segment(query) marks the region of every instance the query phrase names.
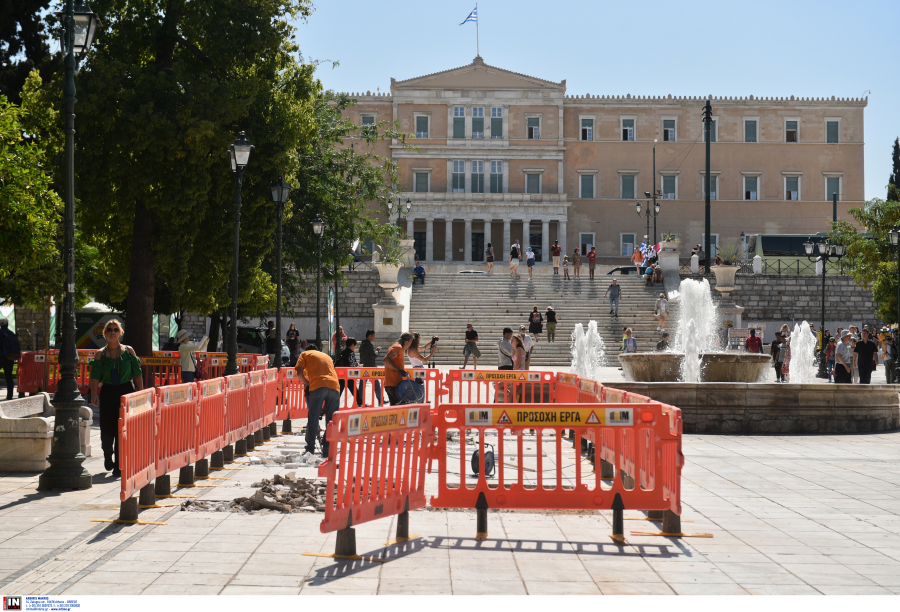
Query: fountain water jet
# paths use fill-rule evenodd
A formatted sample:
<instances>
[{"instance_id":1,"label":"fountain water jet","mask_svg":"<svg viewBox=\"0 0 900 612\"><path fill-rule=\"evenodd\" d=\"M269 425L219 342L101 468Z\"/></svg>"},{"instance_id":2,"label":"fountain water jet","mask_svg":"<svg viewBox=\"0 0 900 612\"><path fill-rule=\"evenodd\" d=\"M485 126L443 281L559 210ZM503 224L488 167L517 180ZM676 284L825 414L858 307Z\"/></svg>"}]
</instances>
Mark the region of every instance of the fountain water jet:
<instances>
[{"instance_id":1,"label":"fountain water jet","mask_svg":"<svg viewBox=\"0 0 900 612\"><path fill-rule=\"evenodd\" d=\"M813 384L818 382L816 378L817 368L815 362L815 348L817 344L816 336L810 329L808 322L804 320L801 325L795 325L790 341L791 358L789 368L789 383L794 384Z\"/></svg>"},{"instance_id":2,"label":"fountain water jet","mask_svg":"<svg viewBox=\"0 0 900 612\"><path fill-rule=\"evenodd\" d=\"M587 333L581 323L577 323L571 336L572 342L570 346L572 357L571 371L581 377L595 379L595 368L607 365L605 345L597 329L597 322L593 320L589 322Z\"/></svg>"}]
</instances>

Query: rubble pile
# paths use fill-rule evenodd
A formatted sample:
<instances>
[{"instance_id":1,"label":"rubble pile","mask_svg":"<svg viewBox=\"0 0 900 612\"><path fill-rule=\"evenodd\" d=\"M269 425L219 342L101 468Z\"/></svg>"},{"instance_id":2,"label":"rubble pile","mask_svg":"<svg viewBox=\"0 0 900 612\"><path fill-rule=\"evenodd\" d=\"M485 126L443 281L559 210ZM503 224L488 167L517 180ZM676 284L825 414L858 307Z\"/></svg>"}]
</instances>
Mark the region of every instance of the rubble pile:
<instances>
[{"instance_id":1,"label":"rubble pile","mask_svg":"<svg viewBox=\"0 0 900 612\"><path fill-rule=\"evenodd\" d=\"M230 501L192 500L185 501L182 505L182 511L203 512L234 512L248 514L263 514L275 512L289 513L312 512L324 512L325 506L326 483L297 477L293 471L284 475L276 474L273 479L265 479L250 486L258 489L251 497L240 497Z\"/></svg>"}]
</instances>

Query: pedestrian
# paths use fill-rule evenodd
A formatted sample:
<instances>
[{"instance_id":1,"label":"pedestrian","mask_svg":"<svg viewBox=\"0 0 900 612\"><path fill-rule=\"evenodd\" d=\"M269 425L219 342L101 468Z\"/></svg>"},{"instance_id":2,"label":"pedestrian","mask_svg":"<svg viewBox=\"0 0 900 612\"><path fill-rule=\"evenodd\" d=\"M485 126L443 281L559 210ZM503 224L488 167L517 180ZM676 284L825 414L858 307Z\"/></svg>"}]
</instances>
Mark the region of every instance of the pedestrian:
<instances>
[{"instance_id":1,"label":"pedestrian","mask_svg":"<svg viewBox=\"0 0 900 612\"><path fill-rule=\"evenodd\" d=\"M280 341L276 334L275 323L269 320L265 334L265 352L269 359L269 366L274 368L276 361L275 363L276 353L280 359L280 347L277 346Z\"/></svg>"},{"instance_id":2,"label":"pedestrian","mask_svg":"<svg viewBox=\"0 0 900 612\"><path fill-rule=\"evenodd\" d=\"M631 257L632 261L636 267L637 273L639 276L641 273L641 267L644 262L644 254L642 251L643 243L640 248L635 249Z\"/></svg>"},{"instance_id":3,"label":"pedestrian","mask_svg":"<svg viewBox=\"0 0 900 612\"><path fill-rule=\"evenodd\" d=\"M512 336L513 356L513 370L527 370L528 352L525 347L525 341L521 334Z\"/></svg>"},{"instance_id":4,"label":"pedestrian","mask_svg":"<svg viewBox=\"0 0 900 612\"><path fill-rule=\"evenodd\" d=\"M851 341L852 335L849 330L840 330L840 341L836 344L835 353L835 357L836 361L834 369L834 379L836 384L850 384L852 381L852 368L853 354L851 346Z\"/></svg>"},{"instance_id":5,"label":"pedestrian","mask_svg":"<svg viewBox=\"0 0 900 612\"><path fill-rule=\"evenodd\" d=\"M659 342L657 344L655 349L659 352L663 352L668 350L669 346L669 336L668 332L663 333Z\"/></svg>"},{"instance_id":6,"label":"pedestrian","mask_svg":"<svg viewBox=\"0 0 900 612\"><path fill-rule=\"evenodd\" d=\"M412 334L408 332L403 332L396 343L390 346L382 362L385 368L384 390L388 397L391 405L397 405L399 400L396 394L396 388L402 380L408 378L408 374L405 368L405 353L411 344L414 338Z\"/></svg>"},{"instance_id":7,"label":"pedestrian","mask_svg":"<svg viewBox=\"0 0 900 612\"><path fill-rule=\"evenodd\" d=\"M182 383L191 383L195 381L196 375L196 360L194 353L198 351L204 351L209 343L209 338L204 335L199 343L189 343L190 338L187 330L182 329L177 333L176 338L179 343L177 349L180 355L181 377Z\"/></svg>"},{"instance_id":8,"label":"pedestrian","mask_svg":"<svg viewBox=\"0 0 900 612\"><path fill-rule=\"evenodd\" d=\"M539 342L539 337L543 330L543 316L538 311L538 307L535 305L532 312L529 316L529 324L528 329L529 333L533 335L535 343Z\"/></svg>"},{"instance_id":9,"label":"pedestrian","mask_svg":"<svg viewBox=\"0 0 900 612\"><path fill-rule=\"evenodd\" d=\"M170 336L160 349L161 351L168 352L178 352L179 349L177 340L174 336Z\"/></svg>"},{"instance_id":10,"label":"pedestrian","mask_svg":"<svg viewBox=\"0 0 900 612\"><path fill-rule=\"evenodd\" d=\"M569 271L569 265L568 256L563 256L562 265L564 273L564 279L566 280L570 280Z\"/></svg>"},{"instance_id":11,"label":"pedestrian","mask_svg":"<svg viewBox=\"0 0 900 612\"><path fill-rule=\"evenodd\" d=\"M333 334L332 339L333 354L338 354L342 351L345 346L345 343L348 337L344 332L343 327L339 326L338 330Z\"/></svg>"},{"instance_id":12,"label":"pedestrian","mask_svg":"<svg viewBox=\"0 0 900 612\"><path fill-rule=\"evenodd\" d=\"M755 328L750 328L749 333L749 337L745 341L745 348L746 352L751 353L762 354L762 341L756 334Z\"/></svg>"},{"instance_id":13,"label":"pedestrian","mask_svg":"<svg viewBox=\"0 0 900 612\"><path fill-rule=\"evenodd\" d=\"M591 249L587 255L589 268L589 279L592 280L594 279L595 270L596 266L596 252L594 247L592 245Z\"/></svg>"},{"instance_id":14,"label":"pedestrian","mask_svg":"<svg viewBox=\"0 0 900 612\"><path fill-rule=\"evenodd\" d=\"M856 345L854 352L855 367L858 371L859 379L860 384L871 384L871 378L872 374L878 367L877 344L870 339L870 333L868 329L864 328L862 332L861 340Z\"/></svg>"},{"instance_id":15,"label":"pedestrian","mask_svg":"<svg viewBox=\"0 0 900 612\"><path fill-rule=\"evenodd\" d=\"M656 309L658 320L658 326L657 331L661 332L665 331L664 327L668 313L668 305L665 293L660 293L656 303Z\"/></svg>"},{"instance_id":16,"label":"pedestrian","mask_svg":"<svg viewBox=\"0 0 900 612\"><path fill-rule=\"evenodd\" d=\"M653 277L655 272L655 264L651 264L644 268L644 272L643 277L645 284L645 286L649 286L652 282Z\"/></svg>"},{"instance_id":17,"label":"pedestrian","mask_svg":"<svg viewBox=\"0 0 900 612\"><path fill-rule=\"evenodd\" d=\"M770 353L773 359L773 365L776 377L776 382L783 382L784 378L782 372L786 350L786 349L781 331L776 332L775 339L771 344Z\"/></svg>"},{"instance_id":18,"label":"pedestrian","mask_svg":"<svg viewBox=\"0 0 900 612\"><path fill-rule=\"evenodd\" d=\"M546 311L545 318L547 325L547 330L548 342L555 342L556 332L558 322L558 317L552 306L548 306Z\"/></svg>"},{"instance_id":19,"label":"pedestrian","mask_svg":"<svg viewBox=\"0 0 900 612\"><path fill-rule=\"evenodd\" d=\"M783 324L780 331L783 341L787 341L790 337L790 330L787 324Z\"/></svg>"},{"instance_id":20,"label":"pedestrian","mask_svg":"<svg viewBox=\"0 0 900 612\"><path fill-rule=\"evenodd\" d=\"M615 318L618 319L618 308L620 299L622 296L621 287L617 284L617 280L613 279L611 284L606 291L605 296L609 296L610 309L610 314L614 315Z\"/></svg>"},{"instance_id":21,"label":"pedestrian","mask_svg":"<svg viewBox=\"0 0 900 612\"><path fill-rule=\"evenodd\" d=\"M435 336L428 343L421 347L421 350L430 351L425 357L420 352L420 333L413 333L413 341L407 351L407 355L409 358L412 369L425 369L429 360L433 357L436 352L436 342L435 338L439 338L439 336Z\"/></svg>"},{"instance_id":22,"label":"pedestrian","mask_svg":"<svg viewBox=\"0 0 900 612\"><path fill-rule=\"evenodd\" d=\"M9 329L9 323L7 318L0 318L0 369L3 369L7 393L6 400L11 400L14 396L13 367L15 362L20 358L21 352L20 343L16 334Z\"/></svg>"},{"instance_id":23,"label":"pedestrian","mask_svg":"<svg viewBox=\"0 0 900 612\"><path fill-rule=\"evenodd\" d=\"M509 263L510 274L512 278L518 278L518 269L520 257L520 251L518 241L516 241L512 246L510 250L510 254Z\"/></svg>"},{"instance_id":24,"label":"pedestrian","mask_svg":"<svg viewBox=\"0 0 900 612\"><path fill-rule=\"evenodd\" d=\"M897 384L897 380L895 368L897 363L898 354L900 354L900 350L898 350L898 331L896 330L889 330L887 340L885 344L885 358L884 362L886 379L886 384Z\"/></svg>"},{"instance_id":25,"label":"pedestrian","mask_svg":"<svg viewBox=\"0 0 900 612\"><path fill-rule=\"evenodd\" d=\"M535 264L535 255L532 249L532 247L528 247L526 254L526 263L528 271L529 279L533 278L533 268Z\"/></svg>"},{"instance_id":26,"label":"pedestrian","mask_svg":"<svg viewBox=\"0 0 900 612\"><path fill-rule=\"evenodd\" d=\"M291 323L285 337L285 341L289 351L289 364L292 368L295 363L297 355L299 354L299 346L300 342L299 333L295 323Z\"/></svg>"},{"instance_id":27,"label":"pedestrian","mask_svg":"<svg viewBox=\"0 0 900 612\"><path fill-rule=\"evenodd\" d=\"M470 322L467 326L465 334L465 343L463 352L464 358L464 365L459 369L465 369L467 365L470 355L473 359L473 369L477 369L477 360L481 355L480 351L477 346L478 338L478 334Z\"/></svg>"},{"instance_id":28,"label":"pedestrian","mask_svg":"<svg viewBox=\"0 0 900 612\"><path fill-rule=\"evenodd\" d=\"M577 246L574 250L572 258L572 262L574 277L579 278L580 276L580 269L582 264L582 260L581 255Z\"/></svg>"},{"instance_id":29,"label":"pedestrian","mask_svg":"<svg viewBox=\"0 0 900 612\"><path fill-rule=\"evenodd\" d=\"M558 275L559 271L560 263L560 259L562 251L557 239L550 248L554 273L554 275Z\"/></svg>"},{"instance_id":30,"label":"pedestrian","mask_svg":"<svg viewBox=\"0 0 900 612\"><path fill-rule=\"evenodd\" d=\"M620 351L623 352L625 351L625 341L627 337L626 330L627 332L628 328L627 326L622 328L622 335L620 345ZM623 367L620 365L617 370L623 370Z\"/></svg>"},{"instance_id":31,"label":"pedestrian","mask_svg":"<svg viewBox=\"0 0 900 612\"><path fill-rule=\"evenodd\" d=\"M525 369L530 369L530 363L534 348L534 341L529 334L528 334L524 325L520 326L519 335L523 343L524 348L526 352L526 360Z\"/></svg>"},{"instance_id":32,"label":"pedestrian","mask_svg":"<svg viewBox=\"0 0 900 612\"><path fill-rule=\"evenodd\" d=\"M375 337L375 331L370 329L365 332L365 340L360 344L359 351L359 357L361 364L364 368L376 368L377 357L380 352L382 347L377 347L374 345ZM372 381L373 387L373 405L381 406L382 402L381 381L377 378ZM357 391L357 398L361 405L365 405L364 401L366 388L366 378L361 378L358 384Z\"/></svg>"},{"instance_id":33,"label":"pedestrian","mask_svg":"<svg viewBox=\"0 0 900 612\"><path fill-rule=\"evenodd\" d=\"M118 319L114 318L107 321L103 329L103 335L107 342L106 346L96 353L91 363L91 403L99 408L101 444L104 455L104 466L107 471L111 471L114 478L121 476L121 463L118 451L118 426L122 396L143 389L143 379L140 359L131 347L119 343L125 329Z\"/></svg>"},{"instance_id":34,"label":"pedestrian","mask_svg":"<svg viewBox=\"0 0 900 612\"><path fill-rule=\"evenodd\" d=\"M425 281L426 272L424 266L418 260L413 270L414 274L414 283L417 279L420 284L424 285Z\"/></svg>"},{"instance_id":35,"label":"pedestrian","mask_svg":"<svg viewBox=\"0 0 900 612\"><path fill-rule=\"evenodd\" d=\"M487 243L486 252L487 273L492 274L493 265L494 261L494 251L491 243Z\"/></svg>"},{"instance_id":36,"label":"pedestrian","mask_svg":"<svg viewBox=\"0 0 900 612\"><path fill-rule=\"evenodd\" d=\"M852 366L851 367L851 384L859 384L860 380L858 365L855 353L858 340L855 336L852 336L851 342L850 346L853 352L853 355L851 359Z\"/></svg>"},{"instance_id":37,"label":"pedestrian","mask_svg":"<svg viewBox=\"0 0 900 612\"><path fill-rule=\"evenodd\" d=\"M513 336L513 332L511 328L507 327L503 329L502 337L500 341L498 341L498 370L513 370L513 347L511 343L511 339Z\"/></svg>"},{"instance_id":38,"label":"pedestrian","mask_svg":"<svg viewBox=\"0 0 900 612\"><path fill-rule=\"evenodd\" d=\"M828 376L828 381L832 382L834 372L836 344L835 340L832 336L828 341L825 352L826 365L826 369Z\"/></svg>"},{"instance_id":39,"label":"pedestrian","mask_svg":"<svg viewBox=\"0 0 900 612\"><path fill-rule=\"evenodd\" d=\"M625 329L625 338L623 342L622 348L624 353L628 354L637 352L637 345L636 340L633 336L632 330L630 327Z\"/></svg>"},{"instance_id":40,"label":"pedestrian","mask_svg":"<svg viewBox=\"0 0 900 612\"><path fill-rule=\"evenodd\" d=\"M358 344L356 338L348 337L346 341L345 346L338 359L337 366L347 368L355 368L359 366L356 356L355 351ZM346 385L345 381L342 377L339 381L339 392L340 396L339 403L339 407L343 402L344 390ZM349 392L355 403L356 401L356 387L352 381L349 384ZM364 403L360 400L356 405L361 407Z\"/></svg>"},{"instance_id":41,"label":"pedestrian","mask_svg":"<svg viewBox=\"0 0 900 612\"><path fill-rule=\"evenodd\" d=\"M789 382L790 367L791 353L791 344L790 346L791 338L784 339L785 351L782 368L783 382Z\"/></svg>"},{"instance_id":42,"label":"pedestrian","mask_svg":"<svg viewBox=\"0 0 900 612\"><path fill-rule=\"evenodd\" d=\"M318 438L319 420L324 414L326 428L340 406L341 387L332 360L329 356L312 346L298 356L295 370L300 383L306 388L308 415L305 438L306 445L305 452L315 455L315 445ZM323 436L321 443L322 457L328 457L329 445L327 436Z\"/></svg>"}]
</instances>

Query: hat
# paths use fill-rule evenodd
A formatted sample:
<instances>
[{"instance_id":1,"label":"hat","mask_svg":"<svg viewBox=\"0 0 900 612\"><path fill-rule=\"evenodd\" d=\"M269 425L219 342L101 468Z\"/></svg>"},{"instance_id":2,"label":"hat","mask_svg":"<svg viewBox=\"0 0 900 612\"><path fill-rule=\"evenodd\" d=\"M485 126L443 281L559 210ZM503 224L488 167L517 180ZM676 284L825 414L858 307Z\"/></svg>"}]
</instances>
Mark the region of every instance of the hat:
<instances>
[{"instance_id":1,"label":"hat","mask_svg":"<svg viewBox=\"0 0 900 612\"><path fill-rule=\"evenodd\" d=\"M6 318L0 318L0 326L8 326L8 319Z\"/></svg>"},{"instance_id":2,"label":"hat","mask_svg":"<svg viewBox=\"0 0 900 612\"><path fill-rule=\"evenodd\" d=\"M843 340L844 337L851 336L853 335L852 332L848 331L850 330L848 329L842 331L840 336Z\"/></svg>"},{"instance_id":3,"label":"hat","mask_svg":"<svg viewBox=\"0 0 900 612\"><path fill-rule=\"evenodd\" d=\"M524 329L527 327L524 325L520 325L519 329Z\"/></svg>"},{"instance_id":4,"label":"hat","mask_svg":"<svg viewBox=\"0 0 900 612\"><path fill-rule=\"evenodd\" d=\"M189 338L189 333L185 330L183 329L178 331L176 335L176 339L179 343L183 341L185 339Z\"/></svg>"},{"instance_id":5,"label":"hat","mask_svg":"<svg viewBox=\"0 0 900 612\"><path fill-rule=\"evenodd\" d=\"M662 337L669 337L669 333L668 332L664 332L663 334L662 332Z\"/></svg>"}]
</instances>

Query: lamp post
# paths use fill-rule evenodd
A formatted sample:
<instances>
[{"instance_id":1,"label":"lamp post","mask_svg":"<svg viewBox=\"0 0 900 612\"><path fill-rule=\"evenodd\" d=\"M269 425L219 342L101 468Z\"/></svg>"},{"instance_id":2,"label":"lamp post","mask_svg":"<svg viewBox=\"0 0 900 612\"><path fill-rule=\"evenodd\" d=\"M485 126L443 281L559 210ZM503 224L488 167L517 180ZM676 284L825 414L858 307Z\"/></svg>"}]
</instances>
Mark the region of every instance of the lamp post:
<instances>
[{"instance_id":1,"label":"lamp post","mask_svg":"<svg viewBox=\"0 0 900 612\"><path fill-rule=\"evenodd\" d=\"M316 287L317 291L316 310L316 337L315 341L317 350L322 351L322 343L320 326L321 306L321 252L322 240L326 226L318 212L312 224L314 233L317 237L317 283Z\"/></svg>"},{"instance_id":2,"label":"lamp post","mask_svg":"<svg viewBox=\"0 0 900 612\"><path fill-rule=\"evenodd\" d=\"M898 270L898 327L900 327L900 226L895 226L889 233L890 241L893 247L897 248ZM895 365L895 371L900 373L900 358Z\"/></svg>"},{"instance_id":3,"label":"lamp post","mask_svg":"<svg viewBox=\"0 0 900 612\"><path fill-rule=\"evenodd\" d=\"M397 219L398 223L402 223L407 217L411 209L411 201L408 197L404 205L401 198L399 196L395 206L393 198L388 200L388 207L391 214L397 214Z\"/></svg>"},{"instance_id":4,"label":"lamp post","mask_svg":"<svg viewBox=\"0 0 900 612\"><path fill-rule=\"evenodd\" d=\"M649 237L650 218L653 217L654 221L654 246L656 243L656 233L655 229L656 219L660 211L660 206L658 202L656 202L654 196L654 204L652 210L649 206L649 200L648 203L648 207L644 214L641 213L642 205L639 201L635 203L635 208L639 217L646 217L647 230L647 234ZM645 196L650 196L650 192L645 192Z\"/></svg>"},{"instance_id":5,"label":"lamp post","mask_svg":"<svg viewBox=\"0 0 900 612\"><path fill-rule=\"evenodd\" d=\"M241 193L243 173L248 163L251 150L255 147L245 138L245 132L241 131L239 135L239 139L232 144L229 150L231 168L235 175L235 196L234 205L235 209L234 230L233 261L233 270L231 288L232 299L231 308L231 325L229 329L229 335L227 353L228 359L224 374L233 375L238 373L237 358L237 331L239 259L240 229Z\"/></svg>"},{"instance_id":6,"label":"lamp post","mask_svg":"<svg viewBox=\"0 0 900 612\"><path fill-rule=\"evenodd\" d=\"M821 336L819 360L819 371L816 377L827 379L826 364L824 357L825 348L824 343L825 307L825 280L828 262L832 260L838 261L844 256L845 250L845 246L841 244L834 244L827 240L823 242L813 243L810 238L803 244L808 260L813 261L821 258L822 264L821 320L820 332ZM818 252L817 256L814 255L814 250Z\"/></svg>"},{"instance_id":7,"label":"lamp post","mask_svg":"<svg viewBox=\"0 0 900 612\"><path fill-rule=\"evenodd\" d=\"M65 10L56 14L63 26L62 49L65 53L65 78L63 92L65 107L65 174L64 247L65 279L62 324L62 341L59 355L60 377L57 390L53 398L57 426L63 429L54 434L48 468L39 477L39 489L86 489L92 486L91 475L82 465L85 458L80 449L80 409L85 402L79 391L75 373L78 358L75 339L76 327L74 296L75 287L74 266L74 231L75 227L74 208L74 123L76 55L83 56L90 48L98 20L91 10L80 2L76 5L73 0L65 0Z\"/></svg>"},{"instance_id":8,"label":"lamp post","mask_svg":"<svg viewBox=\"0 0 900 612\"><path fill-rule=\"evenodd\" d=\"M277 241L276 248L277 270L277 297L276 320L276 335L280 340L282 337L281 316L282 294L282 227L284 207L289 198L291 188L290 185L284 182L283 177L279 177L279 181L271 186L272 199L276 206L278 215L277 226ZM276 366L279 370L281 365L280 349L276 358Z\"/></svg>"}]
</instances>

